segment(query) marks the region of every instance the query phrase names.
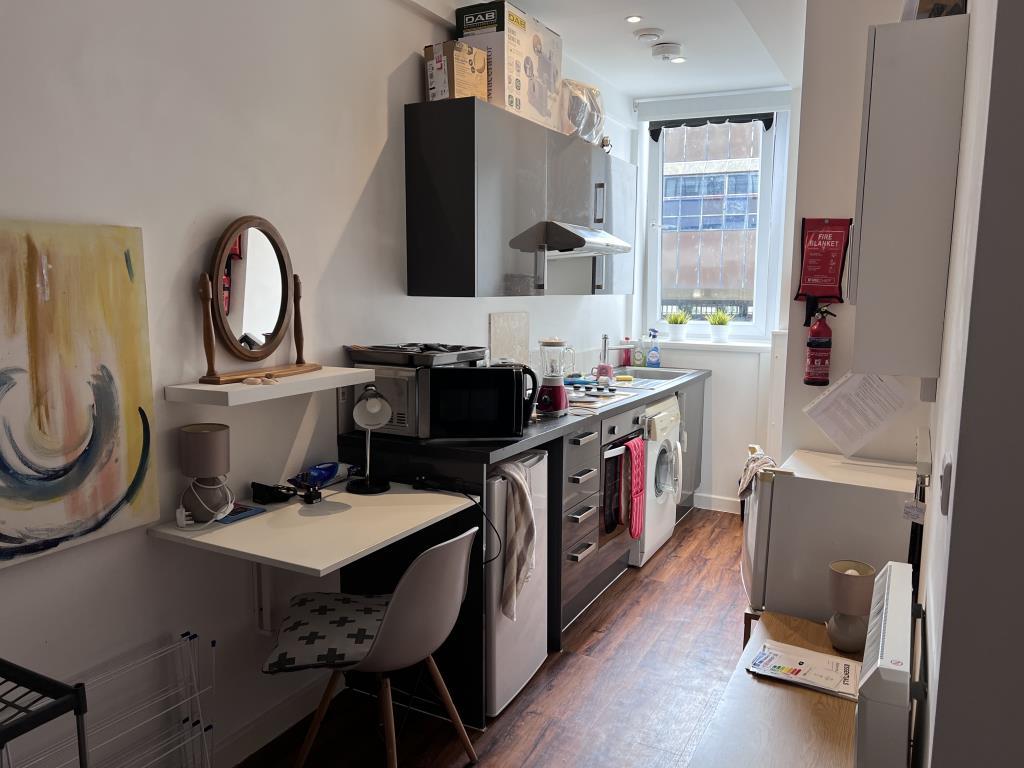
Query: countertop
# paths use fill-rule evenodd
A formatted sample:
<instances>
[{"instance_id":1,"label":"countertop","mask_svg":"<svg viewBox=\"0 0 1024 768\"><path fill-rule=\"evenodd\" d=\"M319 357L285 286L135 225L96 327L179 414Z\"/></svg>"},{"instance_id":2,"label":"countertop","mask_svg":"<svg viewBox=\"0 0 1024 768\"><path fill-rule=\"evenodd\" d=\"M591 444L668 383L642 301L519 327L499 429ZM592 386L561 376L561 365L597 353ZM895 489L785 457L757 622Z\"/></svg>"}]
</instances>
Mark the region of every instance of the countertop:
<instances>
[{"instance_id":1,"label":"countertop","mask_svg":"<svg viewBox=\"0 0 1024 768\"><path fill-rule=\"evenodd\" d=\"M418 440L406 437L374 433L372 439L374 445L393 449L401 449L413 455L464 460L491 465L547 443L582 428L595 419L600 420L653 402L692 383L709 378L712 371L705 369L685 369L687 373L681 378L650 389L637 390L637 396L618 401L584 415L571 414L557 418L535 418L520 438L505 440ZM364 434L360 431L340 435L339 443L361 447L364 443Z\"/></svg>"},{"instance_id":2,"label":"countertop","mask_svg":"<svg viewBox=\"0 0 1024 768\"><path fill-rule=\"evenodd\" d=\"M851 768L854 761L855 702L787 683L753 676L745 670L766 641L771 640L827 654L860 658L837 653L830 645L824 624L766 611L754 625L752 633L714 715L689 764L706 768L761 765L765 768L790 768L794 766L815 766L819 768Z\"/></svg>"}]
</instances>

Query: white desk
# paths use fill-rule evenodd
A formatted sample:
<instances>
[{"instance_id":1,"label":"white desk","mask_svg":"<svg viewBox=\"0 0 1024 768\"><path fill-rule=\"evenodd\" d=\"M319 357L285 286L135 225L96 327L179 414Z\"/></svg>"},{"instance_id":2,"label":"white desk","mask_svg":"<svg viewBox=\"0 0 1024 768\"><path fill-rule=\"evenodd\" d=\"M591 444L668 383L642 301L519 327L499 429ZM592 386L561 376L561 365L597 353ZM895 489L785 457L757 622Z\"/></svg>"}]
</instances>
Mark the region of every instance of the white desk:
<instances>
[{"instance_id":1,"label":"white desk","mask_svg":"<svg viewBox=\"0 0 1024 768\"><path fill-rule=\"evenodd\" d=\"M159 524L148 529L149 535L175 543L208 550L261 564L321 577L471 506L472 502L463 495L411 489L408 485L393 484L389 492L377 495L354 495L341 490L325 490L323 502L311 505L299 501L278 505L268 505L266 513L227 525L214 523L201 529L179 529L174 522Z\"/></svg>"}]
</instances>

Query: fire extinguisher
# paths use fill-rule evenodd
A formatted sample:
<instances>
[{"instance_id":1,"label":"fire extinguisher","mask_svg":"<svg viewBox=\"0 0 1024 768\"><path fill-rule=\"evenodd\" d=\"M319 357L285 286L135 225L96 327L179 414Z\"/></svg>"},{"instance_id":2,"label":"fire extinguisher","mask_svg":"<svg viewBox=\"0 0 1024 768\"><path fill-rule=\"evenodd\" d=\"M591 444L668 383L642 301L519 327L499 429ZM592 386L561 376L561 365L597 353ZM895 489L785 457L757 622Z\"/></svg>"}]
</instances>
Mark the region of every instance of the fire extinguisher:
<instances>
[{"instance_id":1,"label":"fire extinguisher","mask_svg":"<svg viewBox=\"0 0 1024 768\"><path fill-rule=\"evenodd\" d=\"M832 342L832 330L827 323L827 316L837 316L829 310L827 306L821 306L815 313L815 319L810 327L807 344L804 384L814 386L825 386L829 385L830 362Z\"/></svg>"}]
</instances>

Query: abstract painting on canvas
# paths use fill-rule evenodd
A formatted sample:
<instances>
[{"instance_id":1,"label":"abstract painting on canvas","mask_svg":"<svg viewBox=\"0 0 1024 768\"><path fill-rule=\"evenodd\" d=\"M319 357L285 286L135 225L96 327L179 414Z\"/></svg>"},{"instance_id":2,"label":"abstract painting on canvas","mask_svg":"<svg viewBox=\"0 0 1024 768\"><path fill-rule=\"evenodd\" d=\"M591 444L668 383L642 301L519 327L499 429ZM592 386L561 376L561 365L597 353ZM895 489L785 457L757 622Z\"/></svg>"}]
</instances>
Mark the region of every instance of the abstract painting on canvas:
<instances>
[{"instance_id":1,"label":"abstract painting on canvas","mask_svg":"<svg viewBox=\"0 0 1024 768\"><path fill-rule=\"evenodd\" d=\"M153 405L141 230L127 227L0 222L0 568L158 519L156 480L152 470L151 425Z\"/></svg>"}]
</instances>

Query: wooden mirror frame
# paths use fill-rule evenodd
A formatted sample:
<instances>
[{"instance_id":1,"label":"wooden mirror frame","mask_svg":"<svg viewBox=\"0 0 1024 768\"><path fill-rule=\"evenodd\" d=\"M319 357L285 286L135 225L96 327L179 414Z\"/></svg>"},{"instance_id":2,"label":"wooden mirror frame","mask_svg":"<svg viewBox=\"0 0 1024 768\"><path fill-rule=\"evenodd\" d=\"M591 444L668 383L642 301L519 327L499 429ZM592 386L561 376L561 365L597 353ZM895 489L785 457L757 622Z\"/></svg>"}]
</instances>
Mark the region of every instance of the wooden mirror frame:
<instances>
[{"instance_id":1,"label":"wooden mirror frame","mask_svg":"<svg viewBox=\"0 0 1024 768\"><path fill-rule=\"evenodd\" d=\"M291 261L281 233L267 220L258 216L242 216L231 223L222 234L215 248L209 275L213 291L213 300L212 316L217 335L233 356L246 361L257 362L267 358L276 350L285 337L291 319L293 300L293 274ZM228 262L232 243L250 228L256 228L266 236L274 248L281 273L282 298L277 320L272 334L258 350L251 350L242 345L235 336L227 319L220 293L221 280Z\"/></svg>"}]
</instances>

